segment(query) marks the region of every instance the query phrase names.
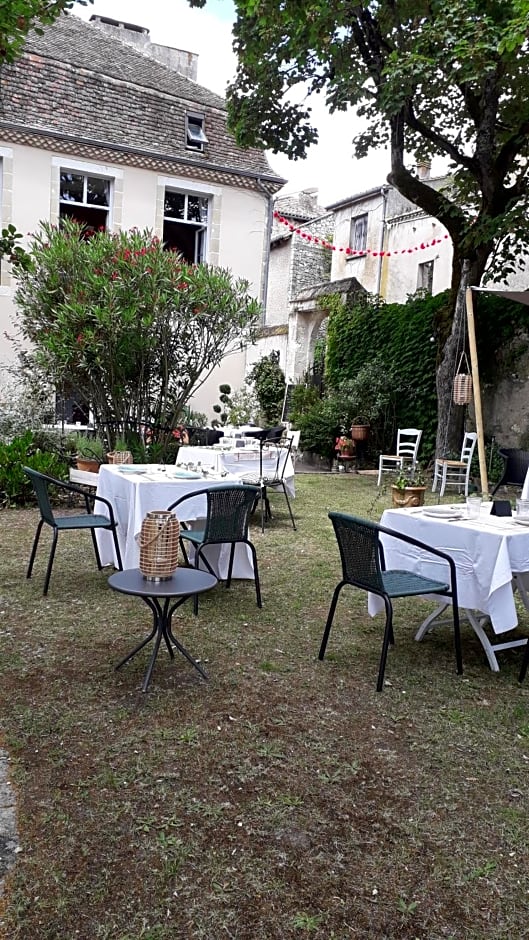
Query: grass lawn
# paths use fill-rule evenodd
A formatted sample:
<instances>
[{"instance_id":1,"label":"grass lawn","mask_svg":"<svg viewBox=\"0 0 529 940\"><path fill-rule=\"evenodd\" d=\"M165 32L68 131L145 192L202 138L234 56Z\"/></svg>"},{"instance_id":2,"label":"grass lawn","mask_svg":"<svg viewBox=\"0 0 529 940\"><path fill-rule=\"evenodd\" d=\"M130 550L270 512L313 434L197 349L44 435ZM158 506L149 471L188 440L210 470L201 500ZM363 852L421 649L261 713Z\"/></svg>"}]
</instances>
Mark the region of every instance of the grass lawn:
<instances>
[{"instance_id":1,"label":"grass lawn","mask_svg":"<svg viewBox=\"0 0 529 940\"><path fill-rule=\"evenodd\" d=\"M197 619L188 602L177 611L172 629L205 665L211 680L205 683L180 655L172 662L161 648L148 695L139 691L149 652L141 653L117 674L113 665L145 635L151 617L141 601L107 589L108 571L97 573L87 533L62 533L47 599L41 593L49 540L47 533L30 582L24 576L37 519L36 510L3 511L0 518L1 743L10 752L10 776L16 792L21 852L7 880L0 920L3 940L145 940L200 938L211 940L288 940L294 938L385 940L516 940L529 936L528 822L529 684L517 685L521 649L500 653L501 672L493 675L473 631L463 624L464 676L456 676L451 628L442 628L417 645L413 633L432 605L416 600L395 602L395 646L388 658L385 691L375 692L384 618L368 618L365 594L344 588L323 664L317 655L332 591L340 575L338 551L327 513L331 508L377 518L389 503L389 494L375 500L375 479L351 474L297 476L294 533L281 496L272 493L274 520L263 536L257 526L251 531L259 557L264 607L257 610L253 582L237 582L202 595ZM520 610L521 627L529 628L529 613Z\"/></svg>"}]
</instances>

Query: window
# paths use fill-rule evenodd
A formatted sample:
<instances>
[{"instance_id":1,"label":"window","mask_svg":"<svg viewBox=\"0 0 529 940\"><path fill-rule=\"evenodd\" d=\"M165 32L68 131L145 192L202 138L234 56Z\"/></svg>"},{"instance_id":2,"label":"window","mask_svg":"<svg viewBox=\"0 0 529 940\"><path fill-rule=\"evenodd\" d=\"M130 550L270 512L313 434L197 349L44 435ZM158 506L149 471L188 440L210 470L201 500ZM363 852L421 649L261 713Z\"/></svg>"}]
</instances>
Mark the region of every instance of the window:
<instances>
[{"instance_id":1,"label":"window","mask_svg":"<svg viewBox=\"0 0 529 940\"><path fill-rule=\"evenodd\" d=\"M166 249L178 251L188 263L199 263L205 259L206 238L208 222L209 202L208 198L195 194L165 189L164 202L163 241Z\"/></svg>"},{"instance_id":2,"label":"window","mask_svg":"<svg viewBox=\"0 0 529 940\"><path fill-rule=\"evenodd\" d=\"M186 114L186 147L200 151L204 151L204 144L209 143L204 128L205 120L204 115L194 114Z\"/></svg>"},{"instance_id":3,"label":"window","mask_svg":"<svg viewBox=\"0 0 529 940\"><path fill-rule=\"evenodd\" d=\"M367 246L367 235L368 215L367 213L351 219L350 242L350 247L356 251L365 251Z\"/></svg>"},{"instance_id":4,"label":"window","mask_svg":"<svg viewBox=\"0 0 529 940\"><path fill-rule=\"evenodd\" d=\"M88 232L107 228L110 205L110 180L81 173L75 173L61 168L60 173L60 218L70 218L85 225Z\"/></svg>"},{"instance_id":5,"label":"window","mask_svg":"<svg viewBox=\"0 0 529 940\"><path fill-rule=\"evenodd\" d=\"M423 290L432 295L433 283L434 260L418 264L417 285L417 290Z\"/></svg>"}]
</instances>

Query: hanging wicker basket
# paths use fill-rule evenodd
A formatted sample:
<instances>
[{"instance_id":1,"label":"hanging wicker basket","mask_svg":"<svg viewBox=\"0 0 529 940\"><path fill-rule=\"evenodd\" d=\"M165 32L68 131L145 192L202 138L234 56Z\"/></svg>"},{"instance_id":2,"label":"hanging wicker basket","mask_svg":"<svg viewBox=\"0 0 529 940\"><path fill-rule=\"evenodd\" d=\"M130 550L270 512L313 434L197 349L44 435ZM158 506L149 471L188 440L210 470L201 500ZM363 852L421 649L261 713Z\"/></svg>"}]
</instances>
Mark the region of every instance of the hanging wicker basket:
<instances>
[{"instance_id":1,"label":"hanging wicker basket","mask_svg":"<svg viewBox=\"0 0 529 940\"><path fill-rule=\"evenodd\" d=\"M453 381L453 400L456 405L468 405L472 400L472 378L470 374L462 373L459 372L462 366L464 359L467 370L469 370L468 360L466 354L462 354L458 367L458 372Z\"/></svg>"},{"instance_id":2,"label":"hanging wicker basket","mask_svg":"<svg viewBox=\"0 0 529 940\"><path fill-rule=\"evenodd\" d=\"M178 553L180 529L179 521L171 511L158 510L148 512L143 520L140 533L135 536L140 548L140 554L139 567L145 579L152 581L161 581L170 580L178 565Z\"/></svg>"},{"instance_id":3,"label":"hanging wicker basket","mask_svg":"<svg viewBox=\"0 0 529 940\"><path fill-rule=\"evenodd\" d=\"M368 438L370 429L369 424L359 416L354 419L350 431L351 437L353 441L363 441Z\"/></svg>"}]
</instances>

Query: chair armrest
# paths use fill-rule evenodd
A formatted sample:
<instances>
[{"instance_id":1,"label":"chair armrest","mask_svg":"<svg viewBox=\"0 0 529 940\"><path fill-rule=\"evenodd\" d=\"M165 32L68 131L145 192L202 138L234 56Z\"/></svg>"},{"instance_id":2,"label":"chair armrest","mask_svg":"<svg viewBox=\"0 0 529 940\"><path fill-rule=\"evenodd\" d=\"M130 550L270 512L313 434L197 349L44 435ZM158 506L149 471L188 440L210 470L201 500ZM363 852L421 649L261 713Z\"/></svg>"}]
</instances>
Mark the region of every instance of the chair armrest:
<instances>
[{"instance_id":1,"label":"chair armrest","mask_svg":"<svg viewBox=\"0 0 529 940\"><path fill-rule=\"evenodd\" d=\"M75 493L83 498L85 505L85 510L89 515L93 510L93 501L96 499L95 494L91 494L81 487L75 484L61 481L51 477L46 477L50 485L52 485L67 492Z\"/></svg>"},{"instance_id":2,"label":"chair armrest","mask_svg":"<svg viewBox=\"0 0 529 940\"><path fill-rule=\"evenodd\" d=\"M442 559L448 564L450 571L451 594L454 606L458 606L457 601L457 581L456 566L453 559L450 555L419 540L413 537L379 525L377 527L380 533L384 534L417 547L424 551ZM384 560L383 549L381 544L380 547L383 562Z\"/></svg>"}]
</instances>

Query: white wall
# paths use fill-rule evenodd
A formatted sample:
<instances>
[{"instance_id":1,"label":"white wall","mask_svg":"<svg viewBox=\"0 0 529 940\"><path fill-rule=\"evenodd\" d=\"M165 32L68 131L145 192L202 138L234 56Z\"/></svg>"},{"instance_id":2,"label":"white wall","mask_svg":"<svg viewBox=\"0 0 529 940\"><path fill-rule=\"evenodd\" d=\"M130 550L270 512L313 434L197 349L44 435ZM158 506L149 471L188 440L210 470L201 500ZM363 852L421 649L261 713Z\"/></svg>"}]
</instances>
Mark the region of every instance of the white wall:
<instances>
[{"instance_id":1,"label":"white wall","mask_svg":"<svg viewBox=\"0 0 529 940\"><path fill-rule=\"evenodd\" d=\"M154 171L75 160L57 151L45 151L25 146L6 146L0 138L0 155L4 153L5 171L2 227L11 222L26 236L36 231L41 220L58 219L58 175L60 166L85 168L85 172L104 173L116 178L111 227L126 229L134 227L153 229L158 236L162 234L163 201L162 197L165 180L184 185L189 191L198 191L213 196L213 207L208 235L208 262L230 269L235 276L249 280L249 293L260 299L262 287L268 206L265 196L248 190L191 181L177 177L163 177ZM245 370L245 353L239 351L230 356L213 373L199 390L191 403L192 407L213 417L212 405L218 403L218 385L227 382L234 390L242 386ZM16 360L16 350L4 334L13 334L16 318L13 300L15 283L4 270L0 292L0 365Z\"/></svg>"}]
</instances>

